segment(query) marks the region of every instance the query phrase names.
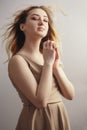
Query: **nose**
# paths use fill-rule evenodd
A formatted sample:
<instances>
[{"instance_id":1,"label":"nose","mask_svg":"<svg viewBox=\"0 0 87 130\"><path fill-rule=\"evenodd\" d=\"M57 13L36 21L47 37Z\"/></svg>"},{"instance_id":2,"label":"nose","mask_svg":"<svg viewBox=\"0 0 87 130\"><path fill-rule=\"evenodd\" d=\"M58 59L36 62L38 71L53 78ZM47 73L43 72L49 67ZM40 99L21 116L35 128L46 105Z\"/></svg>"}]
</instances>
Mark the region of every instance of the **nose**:
<instances>
[{"instance_id":1,"label":"nose","mask_svg":"<svg viewBox=\"0 0 87 130\"><path fill-rule=\"evenodd\" d=\"M43 25L44 23L43 24L43 19L41 18L40 17L38 25Z\"/></svg>"}]
</instances>

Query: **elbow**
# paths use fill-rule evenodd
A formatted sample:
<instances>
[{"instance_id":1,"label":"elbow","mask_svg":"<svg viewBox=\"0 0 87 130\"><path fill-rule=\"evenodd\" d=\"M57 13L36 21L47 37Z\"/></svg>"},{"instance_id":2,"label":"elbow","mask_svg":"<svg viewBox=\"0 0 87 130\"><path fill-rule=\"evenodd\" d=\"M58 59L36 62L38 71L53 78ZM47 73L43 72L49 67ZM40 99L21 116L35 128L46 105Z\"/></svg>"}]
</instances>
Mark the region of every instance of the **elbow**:
<instances>
[{"instance_id":1,"label":"elbow","mask_svg":"<svg viewBox=\"0 0 87 130\"><path fill-rule=\"evenodd\" d=\"M48 101L37 99L30 102L35 106L35 107L40 109L45 108L46 108L48 103L46 102Z\"/></svg>"},{"instance_id":2,"label":"elbow","mask_svg":"<svg viewBox=\"0 0 87 130\"><path fill-rule=\"evenodd\" d=\"M66 99L71 100L73 100L74 96L72 95L63 95Z\"/></svg>"},{"instance_id":3,"label":"elbow","mask_svg":"<svg viewBox=\"0 0 87 130\"><path fill-rule=\"evenodd\" d=\"M66 97L68 100L73 100L75 96L75 91L73 86L72 88L68 93Z\"/></svg>"},{"instance_id":4,"label":"elbow","mask_svg":"<svg viewBox=\"0 0 87 130\"><path fill-rule=\"evenodd\" d=\"M73 100L75 96L75 92L74 88L73 88L70 98L70 100Z\"/></svg>"},{"instance_id":5,"label":"elbow","mask_svg":"<svg viewBox=\"0 0 87 130\"><path fill-rule=\"evenodd\" d=\"M47 106L47 101L45 100L40 100L39 103L40 108L46 108Z\"/></svg>"},{"instance_id":6,"label":"elbow","mask_svg":"<svg viewBox=\"0 0 87 130\"><path fill-rule=\"evenodd\" d=\"M73 100L74 99L74 95L72 95L68 96L69 101L70 100Z\"/></svg>"},{"instance_id":7,"label":"elbow","mask_svg":"<svg viewBox=\"0 0 87 130\"><path fill-rule=\"evenodd\" d=\"M69 100L73 100L75 96L75 92L73 92L69 94L66 98Z\"/></svg>"},{"instance_id":8,"label":"elbow","mask_svg":"<svg viewBox=\"0 0 87 130\"><path fill-rule=\"evenodd\" d=\"M48 103L48 97L41 95L36 95L36 100L38 108L46 108Z\"/></svg>"},{"instance_id":9,"label":"elbow","mask_svg":"<svg viewBox=\"0 0 87 130\"><path fill-rule=\"evenodd\" d=\"M47 100L43 99L38 99L37 104L36 102L36 107L41 108L46 108L48 103Z\"/></svg>"}]
</instances>

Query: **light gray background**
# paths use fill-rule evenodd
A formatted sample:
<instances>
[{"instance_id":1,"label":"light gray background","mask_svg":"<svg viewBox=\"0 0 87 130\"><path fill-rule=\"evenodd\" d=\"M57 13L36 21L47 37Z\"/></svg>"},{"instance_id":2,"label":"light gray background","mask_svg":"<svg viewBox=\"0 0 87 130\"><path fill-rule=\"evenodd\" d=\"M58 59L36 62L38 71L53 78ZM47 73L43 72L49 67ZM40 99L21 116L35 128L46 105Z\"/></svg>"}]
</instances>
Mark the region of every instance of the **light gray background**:
<instances>
[{"instance_id":1,"label":"light gray background","mask_svg":"<svg viewBox=\"0 0 87 130\"><path fill-rule=\"evenodd\" d=\"M62 39L63 53L62 59L64 64L64 69L66 73L66 74L74 85L76 93L75 97L73 101L69 101L65 99L64 100L65 103L68 111L71 124L72 130L87 130L87 79L87 52L87 4L87 0L37 0L39 1L33 0L5 0L0 0L0 36L3 32L2 26L3 26L8 23L9 19L13 13L19 9L26 7L26 6L35 4L38 5L38 4L45 5L59 4L68 15L69 16L63 16L58 10L58 14L57 12L55 12L57 17L56 24L57 28L59 28L59 32L61 36ZM3 46L1 44L3 44L1 39L0 37L0 130L14 130L17 123L18 118L22 108L22 104L19 97L18 96L16 91L10 81L8 77L7 68L7 64L2 63L6 60L7 56ZM58 19L58 24L57 22Z\"/></svg>"}]
</instances>

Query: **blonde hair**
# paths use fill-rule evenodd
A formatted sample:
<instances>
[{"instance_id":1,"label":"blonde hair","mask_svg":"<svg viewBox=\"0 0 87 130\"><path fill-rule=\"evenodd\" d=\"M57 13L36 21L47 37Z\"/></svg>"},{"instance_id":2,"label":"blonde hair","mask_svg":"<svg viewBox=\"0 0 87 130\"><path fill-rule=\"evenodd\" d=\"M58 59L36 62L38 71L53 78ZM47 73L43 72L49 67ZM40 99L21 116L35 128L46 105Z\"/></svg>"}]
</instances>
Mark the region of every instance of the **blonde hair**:
<instances>
[{"instance_id":1,"label":"blonde hair","mask_svg":"<svg viewBox=\"0 0 87 130\"><path fill-rule=\"evenodd\" d=\"M29 13L31 10L39 8L43 10L47 13L49 21L49 29L47 34L41 41L40 48L40 52L43 48L43 42L49 39L50 40L57 41L55 42L59 44L60 42L60 38L58 34L55 29L52 18L53 14L52 16L52 12L49 7L43 6L31 6L23 10L17 12L14 19L13 23L10 24L7 29L5 34L7 42L6 45L6 49L8 56L8 58L10 58L14 55L21 49L24 44L25 40L25 36L23 32L21 31L20 26L21 23L25 23L26 19L29 14Z\"/></svg>"}]
</instances>

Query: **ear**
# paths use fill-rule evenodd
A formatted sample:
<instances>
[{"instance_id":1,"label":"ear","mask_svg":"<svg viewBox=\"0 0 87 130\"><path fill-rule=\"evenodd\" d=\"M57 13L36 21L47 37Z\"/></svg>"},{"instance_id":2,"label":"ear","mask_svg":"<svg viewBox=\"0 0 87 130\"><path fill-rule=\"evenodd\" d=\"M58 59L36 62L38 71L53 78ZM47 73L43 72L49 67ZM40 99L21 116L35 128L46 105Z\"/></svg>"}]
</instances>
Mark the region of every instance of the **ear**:
<instances>
[{"instance_id":1,"label":"ear","mask_svg":"<svg viewBox=\"0 0 87 130\"><path fill-rule=\"evenodd\" d=\"M24 25L22 22L20 25L20 30L23 31L24 31L25 26Z\"/></svg>"}]
</instances>

